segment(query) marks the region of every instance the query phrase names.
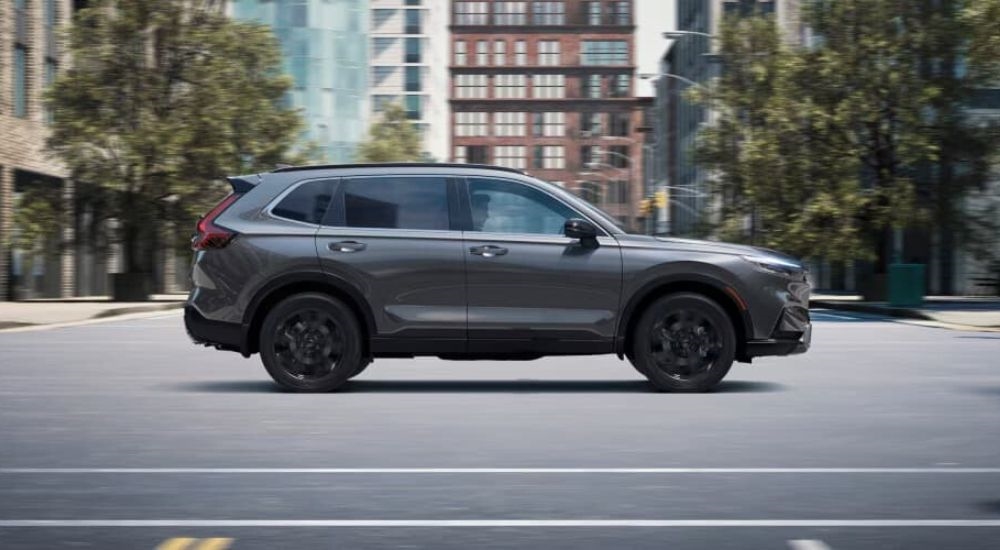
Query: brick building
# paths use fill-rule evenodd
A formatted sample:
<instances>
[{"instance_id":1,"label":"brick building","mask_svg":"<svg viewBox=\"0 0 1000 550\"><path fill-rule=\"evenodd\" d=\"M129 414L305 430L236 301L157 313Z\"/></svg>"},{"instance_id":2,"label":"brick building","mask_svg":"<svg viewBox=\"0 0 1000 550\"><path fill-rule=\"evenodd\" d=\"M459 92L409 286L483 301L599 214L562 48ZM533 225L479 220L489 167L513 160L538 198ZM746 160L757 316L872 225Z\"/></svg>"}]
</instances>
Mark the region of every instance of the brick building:
<instances>
[{"instance_id":1,"label":"brick building","mask_svg":"<svg viewBox=\"0 0 1000 550\"><path fill-rule=\"evenodd\" d=\"M456 162L487 163L523 169L542 179L558 183L600 206L634 228L642 228L638 205L642 197L642 137L638 130L643 116L635 98L634 15L633 0L478 1L456 0L452 2L450 78L451 134L451 160Z\"/></svg>"},{"instance_id":2,"label":"brick building","mask_svg":"<svg viewBox=\"0 0 1000 550\"><path fill-rule=\"evenodd\" d=\"M75 257L65 243L72 241L72 225L68 217L64 228L56 232L40 253L32 254L12 249L11 244L16 196L30 186L45 185L64 192L68 207L72 189L64 167L45 152L48 116L43 105L43 90L66 60L59 38L59 27L66 22L78 3L68 0L14 0L0 2L0 300L11 298L16 283L18 295L56 297L72 295L74 290Z\"/></svg>"}]
</instances>

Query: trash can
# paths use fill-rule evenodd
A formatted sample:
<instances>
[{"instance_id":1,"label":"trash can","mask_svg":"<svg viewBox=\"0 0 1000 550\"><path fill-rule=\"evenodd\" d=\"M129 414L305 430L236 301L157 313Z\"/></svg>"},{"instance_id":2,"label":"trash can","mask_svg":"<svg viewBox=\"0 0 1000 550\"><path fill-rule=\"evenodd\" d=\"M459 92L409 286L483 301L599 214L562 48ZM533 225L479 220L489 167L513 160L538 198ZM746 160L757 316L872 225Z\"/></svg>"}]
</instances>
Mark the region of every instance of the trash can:
<instances>
[{"instance_id":1,"label":"trash can","mask_svg":"<svg viewBox=\"0 0 1000 550\"><path fill-rule=\"evenodd\" d=\"M921 264L900 264L889 265L888 292L888 302L891 307L917 307L922 306L925 289L925 266Z\"/></svg>"}]
</instances>

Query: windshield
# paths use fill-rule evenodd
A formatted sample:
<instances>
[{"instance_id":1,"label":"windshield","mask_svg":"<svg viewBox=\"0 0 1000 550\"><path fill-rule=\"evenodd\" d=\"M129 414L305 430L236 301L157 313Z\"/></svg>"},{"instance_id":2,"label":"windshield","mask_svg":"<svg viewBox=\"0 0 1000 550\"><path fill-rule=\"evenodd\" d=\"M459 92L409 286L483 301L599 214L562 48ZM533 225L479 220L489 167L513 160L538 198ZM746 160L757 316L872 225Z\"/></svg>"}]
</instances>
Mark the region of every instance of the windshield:
<instances>
[{"instance_id":1,"label":"windshield","mask_svg":"<svg viewBox=\"0 0 1000 550\"><path fill-rule=\"evenodd\" d=\"M538 182L544 185L546 189L562 198L575 206L584 208L588 214L603 221L624 233L628 232L620 221L610 214L586 200L568 191L562 187L543 180L537 179Z\"/></svg>"}]
</instances>

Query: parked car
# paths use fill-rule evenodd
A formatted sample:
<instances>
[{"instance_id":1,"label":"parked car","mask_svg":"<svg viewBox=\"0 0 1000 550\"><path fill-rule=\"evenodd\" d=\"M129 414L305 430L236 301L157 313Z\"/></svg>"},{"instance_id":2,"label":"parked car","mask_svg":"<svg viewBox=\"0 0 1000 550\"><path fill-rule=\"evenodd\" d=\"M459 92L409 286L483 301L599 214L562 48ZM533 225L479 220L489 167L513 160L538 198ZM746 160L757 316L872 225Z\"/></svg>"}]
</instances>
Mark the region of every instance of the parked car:
<instances>
[{"instance_id":1,"label":"parked car","mask_svg":"<svg viewBox=\"0 0 1000 550\"><path fill-rule=\"evenodd\" d=\"M734 361L749 362L756 356L800 354L809 348L811 330L806 273L799 261L772 251L734 244L628 234L609 215L558 186L510 169L482 165L405 163L282 168L268 173L228 178L234 191L199 221L193 243L192 289L185 309L185 326L195 342L248 356L259 352L266 370L278 385L293 391L332 391L363 371L376 358L430 355L452 360L497 359L529 360L549 355L613 354L626 359L660 391L707 391L724 378Z\"/></svg>"}]
</instances>

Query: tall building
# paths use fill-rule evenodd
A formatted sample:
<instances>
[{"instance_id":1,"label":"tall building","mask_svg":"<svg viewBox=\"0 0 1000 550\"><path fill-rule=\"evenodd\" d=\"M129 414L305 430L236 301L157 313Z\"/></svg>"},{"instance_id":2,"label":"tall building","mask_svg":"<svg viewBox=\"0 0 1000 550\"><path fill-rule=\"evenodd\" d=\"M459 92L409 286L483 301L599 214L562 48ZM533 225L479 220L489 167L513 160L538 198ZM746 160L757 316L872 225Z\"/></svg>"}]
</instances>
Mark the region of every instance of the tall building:
<instances>
[{"instance_id":1,"label":"tall building","mask_svg":"<svg viewBox=\"0 0 1000 550\"><path fill-rule=\"evenodd\" d=\"M485 163L523 169L543 179L565 186L636 228L642 228L637 206L642 196L642 138L637 129L643 117L634 95L634 8L632 0L452 1L451 42L451 160L456 162Z\"/></svg>"},{"instance_id":2,"label":"tall building","mask_svg":"<svg viewBox=\"0 0 1000 550\"><path fill-rule=\"evenodd\" d=\"M315 145L330 163L351 162L357 145L366 136L368 117L367 106L368 90L368 17L367 2L360 0L233 0L230 8L232 16L238 19L258 21L271 27L280 43L284 58L284 70L294 79L294 85L287 98L291 105L302 110L305 126L303 145Z\"/></svg>"},{"instance_id":3,"label":"tall building","mask_svg":"<svg viewBox=\"0 0 1000 550\"><path fill-rule=\"evenodd\" d=\"M695 141L702 125L712 121L713 113L702 106L688 101L684 93L690 85L701 85L718 75L721 66L712 55L716 49L713 37L717 35L722 18L727 14L748 15L755 13L773 14L789 43L799 43L803 38L803 30L799 22L799 11L801 0L677 0L677 30L683 32L670 45L660 62L660 73L668 75L659 78L656 84L659 114L657 131L661 138L657 143L658 170L662 172L671 192L668 232L677 235L690 235L698 231L704 216L710 214L713 199L707 196L707 172L693 161Z\"/></svg>"},{"instance_id":4,"label":"tall building","mask_svg":"<svg viewBox=\"0 0 1000 550\"><path fill-rule=\"evenodd\" d=\"M370 72L369 104L371 111L370 119L375 121L386 104L393 102L403 105L411 119L420 131L424 153L429 159L444 160L448 158L448 68L448 0L370 0L371 17Z\"/></svg>"},{"instance_id":5,"label":"tall building","mask_svg":"<svg viewBox=\"0 0 1000 550\"><path fill-rule=\"evenodd\" d=\"M55 233L41 252L19 250L12 247L14 209L19 195L33 186L48 186L56 193L64 193L68 206L72 187L65 167L45 152L48 116L43 103L43 91L66 61L59 35L59 27L67 21L77 3L67 0L13 0L0 2L0 300L16 297L57 297L73 295L75 262L72 251L61 245L72 240L72 226L67 215L67 225Z\"/></svg>"}]
</instances>

